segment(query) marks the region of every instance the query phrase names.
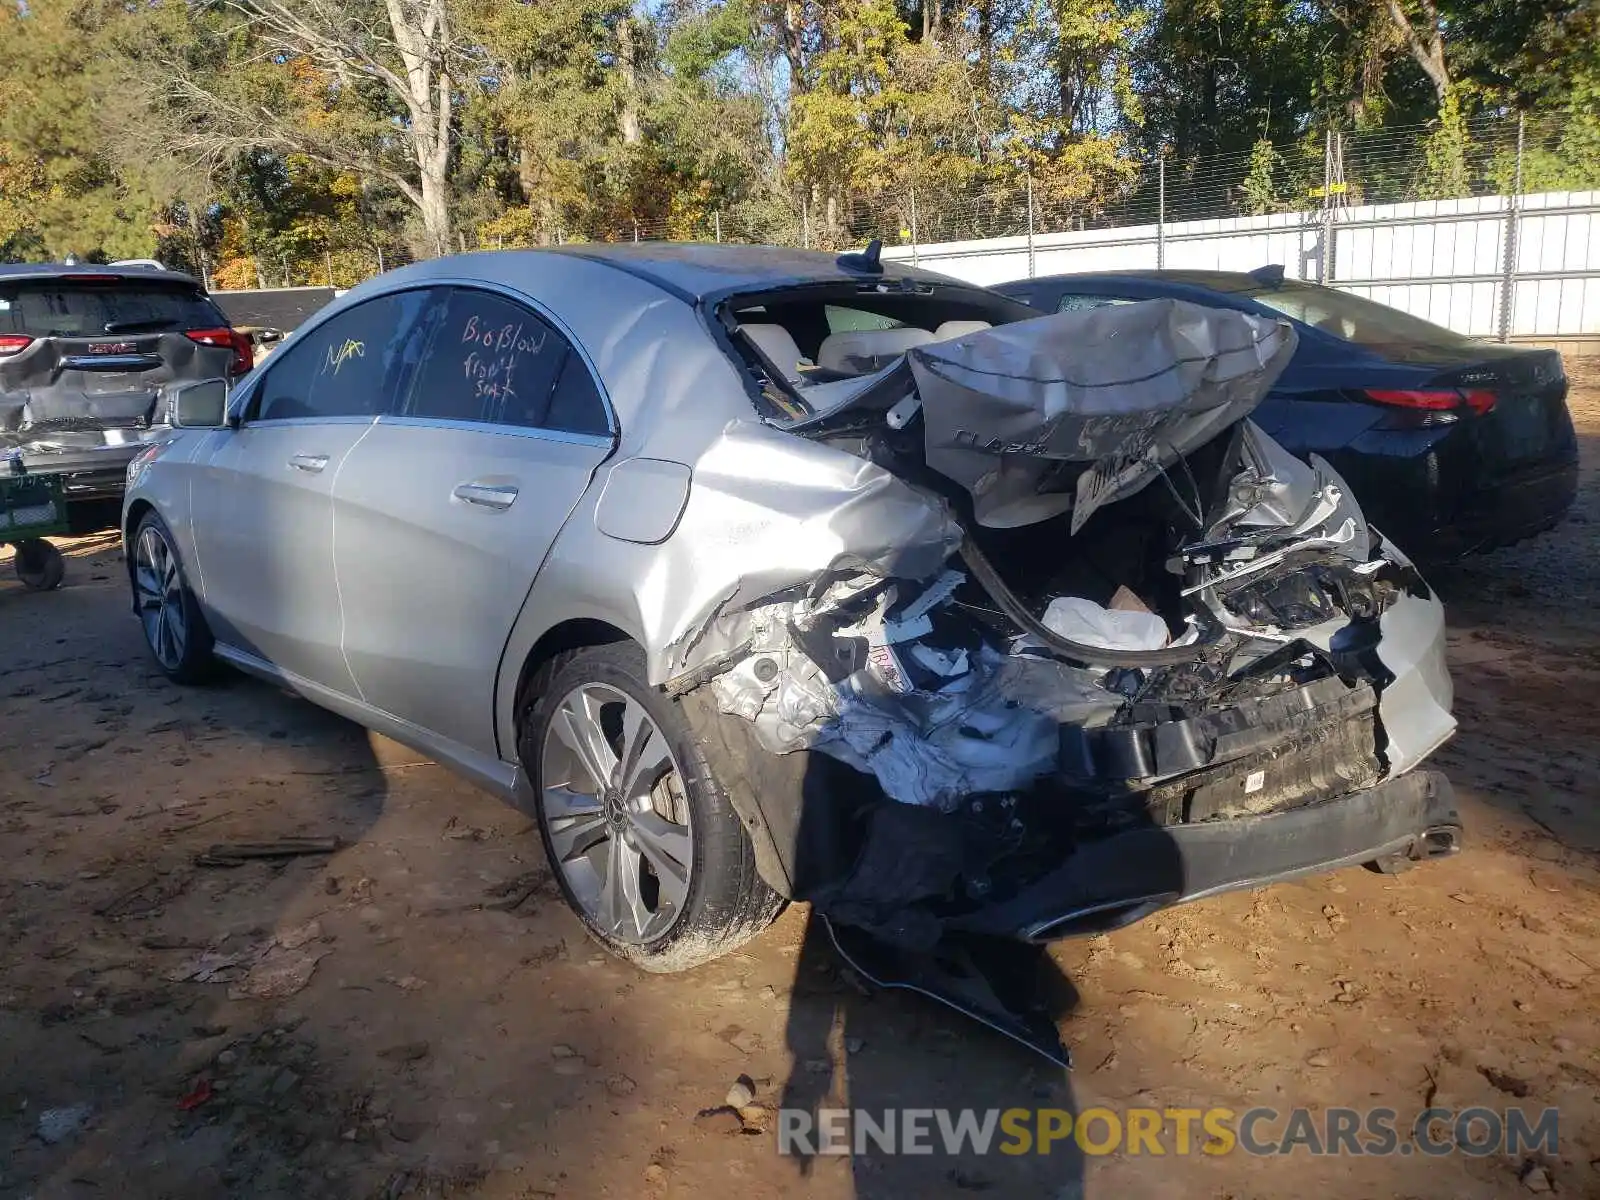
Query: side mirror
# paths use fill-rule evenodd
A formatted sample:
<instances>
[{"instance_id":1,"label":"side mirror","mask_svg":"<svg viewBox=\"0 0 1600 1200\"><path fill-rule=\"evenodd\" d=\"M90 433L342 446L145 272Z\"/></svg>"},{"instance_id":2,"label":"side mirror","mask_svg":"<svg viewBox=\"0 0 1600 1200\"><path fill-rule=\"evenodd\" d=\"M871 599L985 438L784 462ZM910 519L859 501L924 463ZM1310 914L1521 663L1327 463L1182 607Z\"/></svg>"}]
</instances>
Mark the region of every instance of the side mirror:
<instances>
[{"instance_id":1,"label":"side mirror","mask_svg":"<svg viewBox=\"0 0 1600 1200\"><path fill-rule=\"evenodd\" d=\"M224 378L174 384L165 390L169 423L176 428L215 428L223 425L226 420L228 385Z\"/></svg>"}]
</instances>

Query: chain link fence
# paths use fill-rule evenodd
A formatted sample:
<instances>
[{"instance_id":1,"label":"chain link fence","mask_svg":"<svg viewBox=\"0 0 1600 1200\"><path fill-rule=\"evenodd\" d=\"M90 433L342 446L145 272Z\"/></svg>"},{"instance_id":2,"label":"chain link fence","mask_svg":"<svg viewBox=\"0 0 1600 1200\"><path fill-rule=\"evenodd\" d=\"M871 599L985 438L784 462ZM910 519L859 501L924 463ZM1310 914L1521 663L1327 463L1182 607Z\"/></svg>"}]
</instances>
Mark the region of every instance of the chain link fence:
<instances>
[{"instance_id":1,"label":"chain link fence","mask_svg":"<svg viewBox=\"0 0 1600 1200\"><path fill-rule=\"evenodd\" d=\"M775 191L737 208L676 218L630 219L581 231L556 225L540 231L538 242L685 240L755 242L828 249L859 245L877 236L887 245L910 245L1268 214L1303 210L1506 194L1515 189L1520 167L1535 159L1538 178L1525 181L1540 190L1600 189L1600 148L1569 143L1567 122L1559 115L1477 117L1445 130L1434 124L1361 131L1317 131L1289 145L1262 144L1233 154L1187 160L1125 158L1095 183L1067 181L1064 195L1016 170L1003 179L966 187L911 182L877 194L844 200ZM487 238L484 246L512 244Z\"/></svg>"},{"instance_id":2,"label":"chain link fence","mask_svg":"<svg viewBox=\"0 0 1600 1200\"><path fill-rule=\"evenodd\" d=\"M489 233L493 225L457 230L459 250L602 242L674 240L769 244L840 251L880 238L892 256L931 264L985 283L1051 271L1200 265L1220 239L1234 238L1217 257L1231 265L1290 261L1290 274L1342 285L1472 333L1509 339L1516 331L1599 334L1600 269L1600 199L1600 162L1600 142L1558 113L1474 117L1463 121L1381 129L1316 131L1288 144L1261 143L1235 153L1210 157L1141 159L1125 153L1092 178L1037 180L1021 170L992 165L987 181L965 186L913 179L871 195L832 196L765 181L737 206L597 223L521 212L514 237ZM959 269L959 258L990 256L997 239L1021 239L1003 268ZM399 266L411 256L396 246L362 274ZM1522 195L1538 192L1542 208L1525 218L1518 213ZM1567 241L1592 237L1597 249L1572 256ZM1385 272L1384 256L1403 248L1406 266ZM1389 236L1407 222L1418 228L1405 240ZM1457 223L1453 236L1441 236L1439 223ZM1538 245L1524 248L1522 234L1530 228ZM1413 246L1425 238L1437 262ZM1384 207L1417 203L1416 212ZM1536 316L1519 322L1522 307Z\"/></svg>"}]
</instances>

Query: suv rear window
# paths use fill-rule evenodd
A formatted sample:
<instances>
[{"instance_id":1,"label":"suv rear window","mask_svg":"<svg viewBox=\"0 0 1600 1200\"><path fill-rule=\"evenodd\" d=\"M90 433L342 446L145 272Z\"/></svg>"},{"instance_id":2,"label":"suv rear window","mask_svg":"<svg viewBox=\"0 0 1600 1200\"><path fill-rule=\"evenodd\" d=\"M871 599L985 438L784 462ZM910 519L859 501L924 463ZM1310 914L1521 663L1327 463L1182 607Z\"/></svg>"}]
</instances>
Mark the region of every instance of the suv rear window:
<instances>
[{"instance_id":1,"label":"suv rear window","mask_svg":"<svg viewBox=\"0 0 1600 1200\"><path fill-rule=\"evenodd\" d=\"M58 280L34 280L0 285L0 334L19 334L35 337L62 336L104 336L118 333L227 327L228 322L208 299L192 288L143 282L88 283Z\"/></svg>"}]
</instances>

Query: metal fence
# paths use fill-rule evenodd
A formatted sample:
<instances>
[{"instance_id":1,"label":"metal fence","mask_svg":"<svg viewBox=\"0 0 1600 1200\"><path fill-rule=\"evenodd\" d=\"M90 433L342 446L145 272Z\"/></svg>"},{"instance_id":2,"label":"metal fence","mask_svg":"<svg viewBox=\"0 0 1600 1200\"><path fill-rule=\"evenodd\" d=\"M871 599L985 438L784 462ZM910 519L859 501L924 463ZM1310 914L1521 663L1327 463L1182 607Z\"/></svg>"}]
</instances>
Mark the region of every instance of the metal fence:
<instances>
[{"instance_id":1,"label":"metal fence","mask_svg":"<svg viewBox=\"0 0 1600 1200\"><path fill-rule=\"evenodd\" d=\"M967 189L912 185L851 204L824 221L811 197L785 198L735 212L710 212L689 223L636 221L589 235L635 242L670 237L835 248L881 237L887 253L985 284L1052 272L1149 268L1240 269L1280 262L1289 276L1335 284L1478 337L1600 340L1600 165L1568 142L1566 121L1549 115L1481 118L1464 123L1452 149L1433 125L1359 132L1325 131L1292 144L1185 162L1124 160L1112 179L1052 193L1028 178Z\"/></svg>"},{"instance_id":2,"label":"metal fence","mask_svg":"<svg viewBox=\"0 0 1600 1200\"><path fill-rule=\"evenodd\" d=\"M642 216L580 229L551 213L548 227L519 226L521 241L463 228L457 232L460 250L585 241L689 240L763 243L836 250L882 238L886 256L911 260L983 284L1057 272L1146 268L1245 269L1278 262L1290 276L1335 284L1478 337L1588 340L1600 352L1600 150L1584 145L1564 116L1478 116L1448 136L1434 125L1364 131L1321 131L1292 142L1208 157L1141 159L1126 150L1091 178L1038 182L1022 171L989 171L978 185L958 186L933 179L828 201L817 191L797 190L778 180L752 180L738 204L656 218ZM410 258L397 247L378 259L379 270Z\"/></svg>"},{"instance_id":3,"label":"metal fence","mask_svg":"<svg viewBox=\"0 0 1600 1200\"><path fill-rule=\"evenodd\" d=\"M1243 270L1272 263L1284 265L1286 275L1345 288L1473 336L1515 339L1600 341L1600 191L1485 197L1313 210L1260 217L1180 222L934 244L910 244L886 249L886 257L910 260L983 285L1044 274L1142 269Z\"/></svg>"}]
</instances>

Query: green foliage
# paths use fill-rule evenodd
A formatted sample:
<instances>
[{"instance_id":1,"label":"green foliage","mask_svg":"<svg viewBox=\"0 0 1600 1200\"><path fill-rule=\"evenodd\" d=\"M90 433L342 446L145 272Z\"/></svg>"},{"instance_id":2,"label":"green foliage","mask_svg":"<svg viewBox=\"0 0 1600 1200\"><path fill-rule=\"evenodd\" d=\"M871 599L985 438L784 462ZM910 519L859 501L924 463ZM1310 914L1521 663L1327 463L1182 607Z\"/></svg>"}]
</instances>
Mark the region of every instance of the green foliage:
<instances>
[{"instance_id":1,"label":"green foliage","mask_svg":"<svg viewBox=\"0 0 1600 1200\"><path fill-rule=\"evenodd\" d=\"M1263 215L1278 211L1284 206L1278 196L1274 180L1274 172L1279 163L1280 157L1270 141L1259 138L1250 152L1249 166L1240 188L1243 211L1250 215Z\"/></svg>"},{"instance_id":2,"label":"green foliage","mask_svg":"<svg viewBox=\"0 0 1600 1200\"><path fill-rule=\"evenodd\" d=\"M160 204L136 177L120 175L107 148L102 122L104 97L117 89L115 62L104 54L119 10L88 0L31 0L27 7L0 6L0 43L6 47L6 71L0 78L0 159L7 164L0 210L0 240L9 255L34 257L103 254L115 257L145 256L155 251Z\"/></svg>"},{"instance_id":3,"label":"green foliage","mask_svg":"<svg viewBox=\"0 0 1600 1200\"><path fill-rule=\"evenodd\" d=\"M1504 137L1485 138L1485 120L1520 110L1551 114L1528 122L1523 189L1600 188L1600 6L1558 0L1132 0L393 0L229 0L31 0L0 6L7 70L0 77L0 257L161 255L230 284L353 281L413 255L462 246L520 246L629 237L734 238L844 246L874 235L939 240L1017 231L1030 194L1042 223L1073 223L1154 210L1154 156L1165 159L1168 218L1282 211L1319 203L1326 130L1342 129L1350 200L1449 195L1513 185L1517 158ZM391 21L396 11L425 35L416 69L450 85L418 100ZM1396 126L1428 128L1397 153Z\"/></svg>"},{"instance_id":4,"label":"green foliage","mask_svg":"<svg viewBox=\"0 0 1600 1200\"><path fill-rule=\"evenodd\" d=\"M1470 194L1470 184L1466 160L1468 139L1458 94L1452 89L1441 108L1436 126L1424 141L1424 165L1416 188L1419 199L1444 199Z\"/></svg>"}]
</instances>

